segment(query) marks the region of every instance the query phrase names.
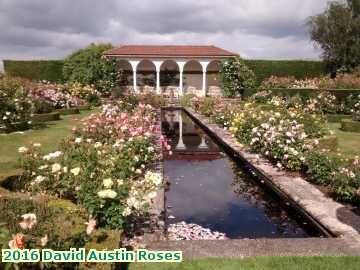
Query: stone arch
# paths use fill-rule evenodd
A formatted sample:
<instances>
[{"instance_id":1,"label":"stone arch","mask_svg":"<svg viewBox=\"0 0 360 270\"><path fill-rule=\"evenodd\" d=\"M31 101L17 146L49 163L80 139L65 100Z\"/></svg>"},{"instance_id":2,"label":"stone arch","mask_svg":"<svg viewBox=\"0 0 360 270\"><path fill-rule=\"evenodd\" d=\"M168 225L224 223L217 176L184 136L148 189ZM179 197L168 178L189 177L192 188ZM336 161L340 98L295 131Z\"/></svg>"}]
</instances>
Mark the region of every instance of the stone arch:
<instances>
[{"instance_id":1,"label":"stone arch","mask_svg":"<svg viewBox=\"0 0 360 270\"><path fill-rule=\"evenodd\" d=\"M178 96L180 74L180 70L179 66L177 62L171 59L167 59L161 64L160 69L160 80L161 92L166 96Z\"/></svg>"},{"instance_id":2,"label":"stone arch","mask_svg":"<svg viewBox=\"0 0 360 270\"><path fill-rule=\"evenodd\" d=\"M211 61L207 67L206 80L207 84L206 88L206 92L208 96L222 96L223 91L222 88L222 83L220 75L221 61L221 60L216 59Z\"/></svg>"},{"instance_id":3,"label":"stone arch","mask_svg":"<svg viewBox=\"0 0 360 270\"><path fill-rule=\"evenodd\" d=\"M199 61L197 60L192 59L192 60L187 61L185 65L184 66L183 76L184 84L183 86L184 90L184 94L194 94L198 96L201 96L202 86L202 82L203 70L201 65Z\"/></svg>"},{"instance_id":4,"label":"stone arch","mask_svg":"<svg viewBox=\"0 0 360 270\"><path fill-rule=\"evenodd\" d=\"M155 92L156 84L156 67L154 63L150 60L146 59L143 59L138 63L137 68L137 86L138 90L140 93L144 93Z\"/></svg>"}]
</instances>

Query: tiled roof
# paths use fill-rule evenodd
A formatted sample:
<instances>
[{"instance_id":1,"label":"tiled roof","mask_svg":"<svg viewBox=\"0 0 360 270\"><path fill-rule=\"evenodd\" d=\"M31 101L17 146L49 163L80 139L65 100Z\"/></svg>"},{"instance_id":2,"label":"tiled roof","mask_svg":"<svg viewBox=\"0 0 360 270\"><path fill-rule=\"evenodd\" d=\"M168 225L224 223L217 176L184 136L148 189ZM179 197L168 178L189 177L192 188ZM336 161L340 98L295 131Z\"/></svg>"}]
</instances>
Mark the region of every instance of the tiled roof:
<instances>
[{"instance_id":1,"label":"tiled roof","mask_svg":"<svg viewBox=\"0 0 360 270\"><path fill-rule=\"evenodd\" d=\"M104 53L105 56L111 56L144 57L159 57L157 58L166 57L226 57L237 56L238 54L231 52L225 50L214 46L204 46L182 45L124 45L110 50L109 50Z\"/></svg>"}]
</instances>

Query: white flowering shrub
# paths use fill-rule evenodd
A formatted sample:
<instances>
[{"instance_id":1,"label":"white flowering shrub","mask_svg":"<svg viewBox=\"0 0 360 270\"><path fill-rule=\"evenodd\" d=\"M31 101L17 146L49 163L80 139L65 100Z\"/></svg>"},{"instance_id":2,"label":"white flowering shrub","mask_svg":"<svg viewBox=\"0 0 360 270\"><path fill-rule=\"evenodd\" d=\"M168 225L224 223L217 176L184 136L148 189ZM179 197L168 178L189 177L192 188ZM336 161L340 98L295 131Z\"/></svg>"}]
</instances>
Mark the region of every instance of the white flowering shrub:
<instances>
[{"instance_id":1,"label":"white flowering shrub","mask_svg":"<svg viewBox=\"0 0 360 270\"><path fill-rule=\"evenodd\" d=\"M257 153L261 153L279 166L292 170L303 170L305 159L305 153L312 147L317 144L317 139L329 134L328 128L322 115L311 114L303 111L301 107L297 108L287 108L282 99L272 98L272 110L265 111L251 103L246 104L243 110L235 116L231 123L230 132L243 144L249 145L252 150Z\"/></svg>"},{"instance_id":2,"label":"white flowering shrub","mask_svg":"<svg viewBox=\"0 0 360 270\"><path fill-rule=\"evenodd\" d=\"M33 110L33 104L31 100L28 95L28 89L24 87L19 79L9 77L5 76L0 81L0 126L4 127L6 130L11 131L19 129L25 129L29 127L31 123L30 121Z\"/></svg>"},{"instance_id":3,"label":"white flowering shrub","mask_svg":"<svg viewBox=\"0 0 360 270\"><path fill-rule=\"evenodd\" d=\"M334 95L329 92L323 91L325 92L321 92L314 98L312 98L308 99L306 103L305 102L304 110L308 112L317 113L323 113L332 114L336 113L341 110L341 105L337 99L335 95Z\"/></svg>"},{"instance_id":4,"label":"white flowering shrub","mask_svg":"<svg viewBox=\"0 0 360 270\"><path fill-rule=\"evenodd\" d=\"M353 98L353 102L354 104L352 108L351 107L351 112L355 120L356 120L360 121L360 95L356 95L358 96L352 96Z\"/></svg>"},{"instance_id":5,"label":"white flowering shrub","mask_svg":"<svg viewBox=\"0 0 360 270\"><path fill-rule=\"evenodd\" d=\"M223 62L221 66L220 73L223 85L224 95L228 97L241 96L245 89L253 89L255 86L256 77L254 73L245 63L240 57L235 57L227 60Z\"/></svg>"}]
</instances>

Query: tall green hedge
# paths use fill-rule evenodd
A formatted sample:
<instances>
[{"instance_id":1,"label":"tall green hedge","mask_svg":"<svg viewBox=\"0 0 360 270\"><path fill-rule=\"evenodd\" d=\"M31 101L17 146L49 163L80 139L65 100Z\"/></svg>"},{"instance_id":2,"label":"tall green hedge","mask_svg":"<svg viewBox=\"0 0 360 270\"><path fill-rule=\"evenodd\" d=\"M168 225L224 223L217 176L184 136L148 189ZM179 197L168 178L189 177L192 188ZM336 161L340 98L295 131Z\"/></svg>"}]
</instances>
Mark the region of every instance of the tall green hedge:
<instances>
[{"instance_id":1,"label":"tall green hedge","mask_svg":"<svg viewBox=\"0 0 360 270\"><path fill-rule=\"evenodd\" d=\"M4 60L4 69L5 73L9 75L22 77L27 78L33 80L45 80L53 82L63 82L62 68L63 70L63 60L36 60L28 61L8 60Z\"/></svg>"},{"instance_id":2,"label":"tall green hedge","mask_svg":"<svg viewBox=\"0 0 360 270\"><path fill-rule=\"evenodd\" d=\"M327 73L327 69L325 63L320 61L294 60L245 60L245 62L254 72L256 76L258 85L264 80L271 76L293 76L298 79L310 78L317 77L321 76Z\"/></svg>"},{"instance_id":3,"label":"tall green hedge","mask_svg":"<svg viewBox=\"0 0 360 270\"><path fill-rule=\"evenodd\" d=\"M246 65L253 70L257 79L257 84L259 84L265 79L272 75L279 76L293 76L299 79L310 77L317 77L326 74L326 66L323 62L319 61L293 60L245 60ZM7 74L37 80L46 80L54 82L63 81L63 60L42 60L26 61L4 60L4 69Z\"/></svg>"}]
</instances>

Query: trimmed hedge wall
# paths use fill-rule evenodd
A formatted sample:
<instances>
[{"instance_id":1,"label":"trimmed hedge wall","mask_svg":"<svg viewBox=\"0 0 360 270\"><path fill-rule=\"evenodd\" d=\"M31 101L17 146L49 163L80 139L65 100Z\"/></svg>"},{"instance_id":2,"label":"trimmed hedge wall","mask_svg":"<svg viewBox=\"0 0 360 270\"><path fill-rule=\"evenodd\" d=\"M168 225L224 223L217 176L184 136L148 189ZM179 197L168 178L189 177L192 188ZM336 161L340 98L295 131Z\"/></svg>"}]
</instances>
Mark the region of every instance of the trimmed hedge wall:
<instances>
[{"instance_id":1,"label":"trimmed hedge wall","mask_svg":"<svg viewBox=\"0 0 360 270\"><path fill-rule=\"evenodd\" d=\"M360 121L354 121L350 119L343 119L341 122L341 130L347 132L353 132L360 133Z\"/></svg>"},{"instance_id":2,"label":"trimmed hedge wall","mask_svg":"<svg viewBox=\"0 0 360 270\"><path fill-rule=\"evenodd\" d=\"M4 60L4 70L6 74L13 76L17 76L27 78L33 80L46 80L52 82L62 82L63 80L62 72L63 66L63 60L38 60L28 61L8 60Z\"/></svg>"},{"instance_id":3,"label":"trimmed hedge wall","mask_svg":"<svg viewBox=\"0 0 360 270\"><path fill-rule=\"evenodd\" d=\"M301 79L317 77L327 74L327 70L325 62L320 61L294 60L248 60L244 59L245 63L253 70L256 75L257 79L257 84L259 84L264 80L271 76L293 76L298 79Z\"/></svg>"},{"instance_id":4,"label":"trimmed hedge wall","mask_svg":"<svg viewBox=\"0 0 360 270\"><path fill-rule=\"evenodd\" d=\"M311 78L321 76L327 73L326 64L320 61L292 60L256 60L244 59L245 63L254 71L257 79L257 84L259 84L265 79L271 76L293 76L298 79ZM47 80L53 82L59 82L63 81L62 69L64 64L63 60L38 60L28 61L8 60L4 60L4 70L7 74L35 80Z\"/></svg>"}]
</instances>

